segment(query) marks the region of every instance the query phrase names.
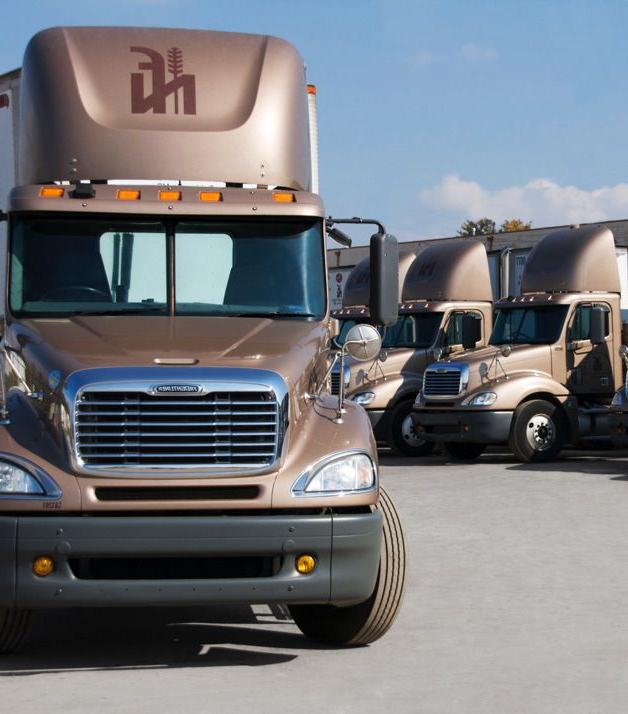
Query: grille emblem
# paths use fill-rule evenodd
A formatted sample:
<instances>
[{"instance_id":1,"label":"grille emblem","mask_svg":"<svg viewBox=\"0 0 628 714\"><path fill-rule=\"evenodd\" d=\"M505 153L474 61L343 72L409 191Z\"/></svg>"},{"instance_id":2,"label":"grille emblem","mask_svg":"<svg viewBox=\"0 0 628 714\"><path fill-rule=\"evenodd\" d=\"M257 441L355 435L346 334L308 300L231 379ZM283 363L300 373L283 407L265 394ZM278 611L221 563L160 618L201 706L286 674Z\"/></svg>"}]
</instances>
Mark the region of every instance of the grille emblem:
<instances>
[{"instance_id":1,"label":"grille emblem","mask_svg":"<svg viewBox=\"0 0 628 714\"><path fill-rule=\"evenodd\" d=\"M160 393L192 393L197 394L201 392L202 390L201 386L188 384L165 384L163 385L158 385L153 388L153 392Z\"/></svg>"}]
</instances>

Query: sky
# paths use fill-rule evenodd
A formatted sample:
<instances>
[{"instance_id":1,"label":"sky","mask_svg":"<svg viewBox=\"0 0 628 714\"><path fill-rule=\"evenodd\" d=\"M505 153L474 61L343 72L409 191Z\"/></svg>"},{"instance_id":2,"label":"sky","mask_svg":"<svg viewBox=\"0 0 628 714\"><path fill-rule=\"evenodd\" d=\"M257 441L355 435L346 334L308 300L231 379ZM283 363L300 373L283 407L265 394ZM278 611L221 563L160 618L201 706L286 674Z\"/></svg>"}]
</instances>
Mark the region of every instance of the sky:
<instances>
[{"instance_id":1,"label":"sky","mask_svg":"<svg viewBox=\"0 0 628 714\"><path fill-rule=\"evenodd\" d=\"M84 0L78 4L50 0L6 4L3 14L3 41L0 46L0 72L19 66L27 40L41 28L57 25L134 25L201 28L271 34L294 42L304 58L309 80L318 86L321 192L328 213L378 218L401 240L453 235L464 220L487 216L499 222L515 216L539 226L628 218L628 2L620 0L442 0L308 0Z\"/></svg>"}]
</instances>

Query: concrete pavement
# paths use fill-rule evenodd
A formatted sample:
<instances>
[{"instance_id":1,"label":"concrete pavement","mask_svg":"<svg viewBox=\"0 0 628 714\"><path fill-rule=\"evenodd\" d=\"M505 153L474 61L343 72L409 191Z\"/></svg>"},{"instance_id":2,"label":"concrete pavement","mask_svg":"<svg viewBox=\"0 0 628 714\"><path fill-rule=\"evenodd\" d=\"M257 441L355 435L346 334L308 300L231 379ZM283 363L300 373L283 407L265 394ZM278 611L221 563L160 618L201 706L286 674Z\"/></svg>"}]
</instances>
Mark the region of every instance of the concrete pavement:
<instances>
[{"instance_id":1,"label":"concrete pavement","mask_svg":"<svg viewBox=\"0 0 628 714\"><path fill-rule=\"evenodd\" d=\"M408 543L410 571L405 601L398 621L388 635L370 647L345 651L321 648L304 640L283 609L264 606L184 610L94 610L38 613L29 643L21 654L0 659L0 711L15 714L38 712L142 714L146 712L389 712L602 713L626 712L628 695L628 454L602 452L595 454L571 454L556 463L531 467L517 464L508 455L490 454L471 464L450 464L440 455L423 460L383 458L382 482L395 498L403 519Z\"/></svg>"}]
</instances>

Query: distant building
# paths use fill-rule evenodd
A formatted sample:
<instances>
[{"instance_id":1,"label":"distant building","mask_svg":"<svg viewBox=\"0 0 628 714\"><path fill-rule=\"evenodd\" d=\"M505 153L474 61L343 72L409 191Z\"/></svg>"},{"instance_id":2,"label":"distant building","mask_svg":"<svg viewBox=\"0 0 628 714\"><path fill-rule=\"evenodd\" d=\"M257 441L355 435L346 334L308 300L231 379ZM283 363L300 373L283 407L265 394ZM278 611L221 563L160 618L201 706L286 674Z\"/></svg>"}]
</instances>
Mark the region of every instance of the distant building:
<instances>
[{"instance_id":1,"label":"distant building","mask_svg":"<svg viewBox=\"0 0 628 714\"><path fill-rule=\"evenodd\" d=\"M476 237L485 244L488 254L494 298L519 294L521 276L528 254L537 242L547 234L569 225L545 227L506 233L497 233L490 235ZM357 246L350 248L328 248L328 255L330 303L332 309L340 307L347 276L355 265L368 255L369 250L368 246ZM628 319L628 219L589 224L605 226L611 230L615 237L617 260L622 289L621 307L624 317ZM402 242L403 249L419 253L422 248L435 240L443 240L441 238L427 240ZM460 240L469 240L465 237L454 236L449 238Z\"/></svg>"}]
</instances>

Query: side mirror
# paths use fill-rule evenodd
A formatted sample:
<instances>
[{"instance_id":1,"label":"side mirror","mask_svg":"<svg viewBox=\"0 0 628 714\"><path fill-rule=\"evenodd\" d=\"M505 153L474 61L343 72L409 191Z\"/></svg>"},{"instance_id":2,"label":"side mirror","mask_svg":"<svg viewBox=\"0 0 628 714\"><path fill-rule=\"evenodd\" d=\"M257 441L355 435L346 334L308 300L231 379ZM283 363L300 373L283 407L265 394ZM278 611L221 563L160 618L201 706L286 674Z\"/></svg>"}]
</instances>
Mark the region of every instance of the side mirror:
<instances>
[{"instance_id":1,"label":"side mirror","mask_svg":"<svg viewBox=\"0 0 628 714\"><path fill-rule=\"evenodd\" d=\"M397 240L391 234L377 233L371 237L370 246L370 285L369 304L370 318L374 325L388 326L397 323L399 308L398 302L399 290L399 253Z\"/></svg>"},{"instance_id":2,"label":"side mirror","mask_svg":"<svg viewBox=\"0 0 628 714\"><path fill-rule=\"evenodd\" d=\"M606 314L603 308L599 307L592 307L590 315L590 327L589 336L592 344L597 345L604 343L606 335Z\"/></svg>"},{"instance_id":3,"label":"side mirror","mask_svg":"<svg viewBox=\"0 0 628 714\"><path fill-rule=\"evenodd\" d=\"M380 352L382 343L381 336L376 328L368 324L357 324L348 331L344 345L345 350L353 359L364 362L376 359Z\"/></svg>"},{"instance_id":4,"label":"side mirror","mask_svg":"<svg viewBox=\"0 0 628 714\"><path fill-rule=\"evenodd\" d=\"M468 313L464 313L462 319L462 344L465 350L474 349L479 338L478 334L481 328L480 320Z\"/></svg>"}]
</instances>

